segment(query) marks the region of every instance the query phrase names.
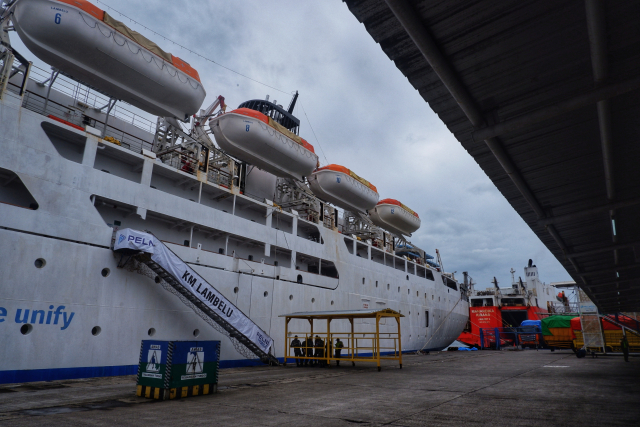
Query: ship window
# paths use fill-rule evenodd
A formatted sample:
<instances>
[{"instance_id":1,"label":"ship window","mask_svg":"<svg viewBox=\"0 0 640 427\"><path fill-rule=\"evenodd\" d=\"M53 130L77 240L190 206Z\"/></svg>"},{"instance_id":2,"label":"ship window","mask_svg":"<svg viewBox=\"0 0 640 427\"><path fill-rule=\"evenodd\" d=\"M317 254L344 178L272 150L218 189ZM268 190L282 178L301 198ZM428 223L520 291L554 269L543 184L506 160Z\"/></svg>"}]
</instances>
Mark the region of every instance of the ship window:
<instances>
[{"instance_id":1,"label":"ship window","mask_svg":"<svg viewBox=\"0 0 640 427\"><path fill-rule=\"evenodd\" d=\"M297 275L297 283L301 284L302 282L303 284L303 280L302 275Z\"/></svg>"},{"instance_id":2,"label":"ship window","mask_svg":"<svg viewBox=\"0 0 640 427\"><path fill-rule=\"evenodd\" d=\"M398 292L400 292L400 287L398 287Z\"/></svg>"},{"instance_id":3,"label":"ship window","mask_svg":"<svg viewBox=\"0 0 640 427\"><path fill-rule=\"evenodd\" d=\"M253 255L248 255L248 259L249 261L253 261Z\"/></svg>"},{"instance_id":4,"label":"ship window","mask_svg":"<svg viewBox=\"0 0 640 427\"><path fill-rule=\"evenodd\" d=\"M224 254L225 252L224 248L220 247L222 248L219 248L219 252L217 253L221 254Z\"/></svg>"},{"instance_id":5,"label":"ship window","mask_svg":"<svg viewBox=\"0 0 640 427\"><path fill-rule=\"evenodd\" d=\"M39 258L35 260L34 264L36 268L42 268L46 265L46 261L43 258Z\"/></svg>"},{"instance_id":6,"label":"ship window","mask_svg":"<svg viewBox=\"0 0 640 427\"><path fill-rule=\"evenodd\" d=\"M101 332L101 328L98 326L94 326L96 327L93 327L91 332L93 336L98 336Z\"/></svg>"},{"instance_id":7,"label":"ship window","mask_svg":"<svg viewBox=\"0 0 640 427\"><path fill-rule=\"evenodd\" d=\"M407 274L406 276L406 280L409 280L409 276Z\"/></svg>"},{"instance_id":8,"label":"ship window","mask_svg":"<svg viewBox=\"0 0 640 427\"><path fill-rule=\"evenodd\" d=\"M363 286L365 283L365 279L363 276L362 281Z\"/></svg>"},{"instance_id":9,"label":"ship window","mask_svg":"<svg viewBox=\"0 0 640 427\"><path fill-rule=\"evenodd\" d=\"M183 246L184 244L184 246L188 246L190 245L190 241L188 240L184 240Z\"/></svg>"},{"instance_id":10,"label":"ship window","mask_svg":"<svg viewBox=\"0 0 640 427\"><path fill-rule=\"evenodd\" d=\"M200 333L199 329L195 329L193 332L193 336L196 337L197 337L201 334Z\"/></svg>"},{"instance_id":11,"label":"ship window","mask_svg":"<svg viewBox=\"0 0 640 427\"><path fill-rule=\"evenodd\" d=\"M378 281L376 281L376 289L378 286Z\"/></svg>"},{"instance_id":12,"label":"ship window","mask_svg":"<svg viewBox=\"0 0 640 427\"><path fill-rule=\"evenodd\" d=\"M429 280L434 281L434 276L432 271L427 269L426 272L426 278Z\"/></svg>"}]
</instances>

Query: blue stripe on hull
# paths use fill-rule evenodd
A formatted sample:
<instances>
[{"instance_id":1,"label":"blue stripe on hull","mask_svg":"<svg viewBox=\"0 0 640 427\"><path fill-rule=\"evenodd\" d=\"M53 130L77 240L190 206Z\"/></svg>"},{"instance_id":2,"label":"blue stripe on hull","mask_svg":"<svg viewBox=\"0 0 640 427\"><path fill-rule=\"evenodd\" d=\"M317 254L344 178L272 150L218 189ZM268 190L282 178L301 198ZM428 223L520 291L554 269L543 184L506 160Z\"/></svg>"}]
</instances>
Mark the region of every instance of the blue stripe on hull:
<instances>
[{"instance_id":1,"label":"blue stripe on hull","mask_svg":"<svg viewBox=\"0 0 640 427\"><path fill-rule=\"evenodd\" d=\"M136 375L138 365L123 365L120 366L82 367L68 368L46 369L22 370L0 371L0 384L34 382L98 377L117 376ZM264 365L259 359L240 359L238 360L224 360L220 361L220 368L223 369ZM404 350L403 354L415 352L417 350ZM371 353L361 353L362 356L371 356ZM281 364L285 358L277 358ZM294 357L288 357L289 362L293 361ZM433 351L437 349L430 349L427 351ZM382 355L390 354L383 352Z\"/></svg>"}]
</instances>

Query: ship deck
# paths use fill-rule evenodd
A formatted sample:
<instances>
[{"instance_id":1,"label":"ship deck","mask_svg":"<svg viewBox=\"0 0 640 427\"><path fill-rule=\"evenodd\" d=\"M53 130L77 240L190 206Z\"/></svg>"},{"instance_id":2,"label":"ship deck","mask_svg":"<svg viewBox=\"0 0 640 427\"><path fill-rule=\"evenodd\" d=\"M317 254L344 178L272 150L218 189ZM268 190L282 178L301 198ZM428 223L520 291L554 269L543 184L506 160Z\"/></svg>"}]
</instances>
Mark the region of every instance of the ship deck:
<instances>
[{"instance_id":1,"label":"ship deck","mask_svg":"<svg viewBox=\"0 0 640 427\"><path fill-rule=\"evenodd\" d=\"M135 397L135 376L1 385L0 425L109 425L120 424L153 425L184 425L209 424L241 426L266 425L344 426L353 424L406 426L423 425L463 425L530 426L634 425L640 415L639 399L640 358L632 356L627 364L618 356L578 359L569 351L525 351L438 352L423 356L407 355L401 370L388 361L380 373L371 365L324 368L268 367L236 368L221 371L218 394L161 402Z\"/></svg>"}]
</instances>

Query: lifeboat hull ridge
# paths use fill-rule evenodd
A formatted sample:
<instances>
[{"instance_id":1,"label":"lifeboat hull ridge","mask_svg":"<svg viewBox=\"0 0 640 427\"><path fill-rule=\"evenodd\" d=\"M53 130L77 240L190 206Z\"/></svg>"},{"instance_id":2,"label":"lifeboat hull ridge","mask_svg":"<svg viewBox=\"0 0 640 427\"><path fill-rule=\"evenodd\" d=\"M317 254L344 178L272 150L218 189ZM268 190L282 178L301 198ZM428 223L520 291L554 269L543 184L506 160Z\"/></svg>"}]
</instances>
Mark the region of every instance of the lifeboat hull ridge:
<instances>
[{"instance_id":1,"label":"lifeboat hull ridge","mask_svg":"<svg viewBox=\"0 0 640 427\"><path fill-rule=\"evenodd\" d=\"M378 201L379 195L374 189L351 176L348 169L342 167L345 171L337 170L331 166L314 171L308 179L311 190L316 196L348 211L365 213L369 209L374 207Z\"/></svg>"},{"instance_id":2,"label":"lifeboat hull ridge","mask_svg":"<svg viewBox=\"0 0 640 427\"><path fill-rule=\"evenodd\" d=\"M33 54L56 69L93 88L114 98L128 103L157 116L176 117L183 120L198 111L206 95L196 71L183 61L162 51L164 58L157 55L102 21L104 12L87 1L21 0L15 6L13 21L15 29L23 42Z\"/></svg>"},{"instance_id":3,"label":"lifeboat hull ridge","mask_svg":"<svg viewBox=\"0 0 640 427\"><path fill-rule=\"evenodd\" d=\"M261 114L256 112L254 117L232 111L215 118L209 122L211 129L220 148L229 154L277 176L302 180L303 177L311 174L317 165L318 157L312 150L298 143L272 127L260 118Z\"/></svg>"},{"instance_id":4,"label":"lifeboat hull ridge","mask_svg":"<svg viewBox=\"0 0 640 427\"><path fill-rule=\"evenodd\" d=\"M421 224L420 218L413 213L405 209L401 205L390 203L385 203L384 200L377 204L375 208L369 210L370 218L374 224L393 233L405 235L409 236L419 228Z\"/></svg>"}]
</instances>

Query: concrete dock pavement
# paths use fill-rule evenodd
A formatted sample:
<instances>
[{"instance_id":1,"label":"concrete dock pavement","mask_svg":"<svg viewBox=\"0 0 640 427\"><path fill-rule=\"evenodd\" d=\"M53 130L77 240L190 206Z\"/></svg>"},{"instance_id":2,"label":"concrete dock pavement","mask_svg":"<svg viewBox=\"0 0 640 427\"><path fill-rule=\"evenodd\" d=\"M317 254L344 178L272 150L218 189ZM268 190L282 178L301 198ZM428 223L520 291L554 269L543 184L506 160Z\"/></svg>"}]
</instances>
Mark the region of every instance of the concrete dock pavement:
<instances>
[{"instance_id":1,"label":"concrete dock pavement","mask_svg":"<svg viewBox=\"0 0 640 427\"><path fill-rule=\"evenodd\" d=\"M162 402L136 397L134 376L19 384L0 385L0 426L83 425L189 426L198 425L243 426L350 426L354 425L429 426L491 425L496 426L634 426L640 419L640 358L631 358L629 364L616 356L577 359L571 351L525 351L440 352L422 356L406 355L402 370L389 362L380 372L371 364L325 368L267 367L224 369L220 373L218 394Z\"/></svg>"}]
</instances>

